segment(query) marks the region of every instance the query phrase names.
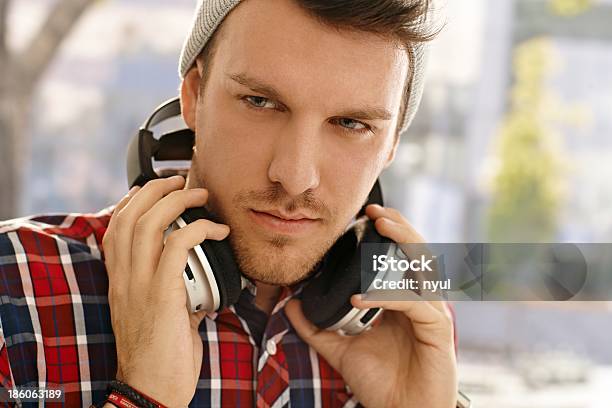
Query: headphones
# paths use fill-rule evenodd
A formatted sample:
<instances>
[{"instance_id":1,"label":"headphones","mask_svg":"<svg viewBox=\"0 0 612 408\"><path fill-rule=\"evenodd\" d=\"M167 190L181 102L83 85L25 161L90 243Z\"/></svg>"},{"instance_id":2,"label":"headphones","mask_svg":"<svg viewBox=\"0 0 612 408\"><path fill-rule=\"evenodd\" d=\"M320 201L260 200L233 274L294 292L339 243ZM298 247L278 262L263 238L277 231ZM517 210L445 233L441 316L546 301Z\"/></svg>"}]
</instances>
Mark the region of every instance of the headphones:
<instances>
[{"instance_id":1,"label":"headphones","mask_svg":"<svg viewBox=\"0 0 612 408\"><path fill-rule=\"evenodd\" d=\"M320 329L334 330L346 335L358 334L369 328L382 312L382 308L362 309L353 308L349 297L360 292L362 287L369 287L374 277L367 277L368 282L362 282L361 264L363 244L368 244L367 253L387 253L395 249L394 242L378 234L372 221L365 217L365 207L370 204L383 204L382 192L377 179L366 202L357 215L357 220L335 243L323 258L318 269L303 288L301 295L302 307L305 316ZM246 282L237 265L228 238L221 241L206 240L189 251L188 260L183 276L186 287L189 309L193 312L204 310L210 312L217 311L236 303ZM129 187L142 186L147 182L160 177L153 168L153 161L191 160L195 138L193 131L187 128L165 133L156 139L151 128L166 120L181 115L180 98L174 98L160 105L145 122L129 144L127 152L127 171ZM171 224L165 235L201 218L214 219L204 207L188 209Z\"/></svg>"}]
</instances>

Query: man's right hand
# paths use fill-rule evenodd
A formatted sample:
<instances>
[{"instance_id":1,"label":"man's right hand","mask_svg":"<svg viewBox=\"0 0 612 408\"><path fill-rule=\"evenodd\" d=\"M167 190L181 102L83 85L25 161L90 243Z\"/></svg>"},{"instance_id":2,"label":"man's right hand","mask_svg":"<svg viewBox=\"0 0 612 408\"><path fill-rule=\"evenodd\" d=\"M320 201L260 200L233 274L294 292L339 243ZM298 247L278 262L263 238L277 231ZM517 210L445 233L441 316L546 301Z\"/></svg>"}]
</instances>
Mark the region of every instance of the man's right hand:
<instances>
[{"instance_id":1,"label":"man's right hand","mask_svg":"<svg viewBox=\"0 0 612 408\"><path fill-rule=\"evenodd\" d=\"M141 189L133 189L116 206L103 240L105 259L109 280L109 301L118 362L117 378L168 407L187 406L194 395L200 372L203 352L198 327L205 316L205 311L190 313L186 306L186 294L183 277L189 249L199 244L205 239L222 240L228 235L230 227L207 220L199 220L169 234L164 246L162 233L185 209L204 205L208 196L206 189L183 189L186 180L180 175L168 178L150 181Z\"/></svg>"}]
</instances>

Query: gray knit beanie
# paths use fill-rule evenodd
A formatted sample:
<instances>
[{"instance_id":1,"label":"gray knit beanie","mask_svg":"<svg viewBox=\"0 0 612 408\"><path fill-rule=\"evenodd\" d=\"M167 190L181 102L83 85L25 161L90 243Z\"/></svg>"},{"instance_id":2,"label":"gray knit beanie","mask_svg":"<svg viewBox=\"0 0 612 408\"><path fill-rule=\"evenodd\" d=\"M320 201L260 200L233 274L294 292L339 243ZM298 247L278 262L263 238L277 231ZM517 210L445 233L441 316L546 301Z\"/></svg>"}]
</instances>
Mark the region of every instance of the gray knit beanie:
<instances>
[{"instance_id":1,"label":"gray knit beanie","mask_svg":"<svg viewBox=\"0 0 612 408\"><path fill-rule=\"evenodd\" d=\"M239 4L241 0L200 0L197 7L192 28L183 46L180 57L179 70L180 77L183 78L195 62L196 58L201 52L217 28L232 9ZM412 83L411 92L405 113L403 118L400 118L400 129L402 133L408 128L416 113L422 97L424 85L424 78L426 62L426 46L419 44L414 46L414 70L412 78ZM409 76L413 73L409 72Z\"/></svg>"}]
</instances>

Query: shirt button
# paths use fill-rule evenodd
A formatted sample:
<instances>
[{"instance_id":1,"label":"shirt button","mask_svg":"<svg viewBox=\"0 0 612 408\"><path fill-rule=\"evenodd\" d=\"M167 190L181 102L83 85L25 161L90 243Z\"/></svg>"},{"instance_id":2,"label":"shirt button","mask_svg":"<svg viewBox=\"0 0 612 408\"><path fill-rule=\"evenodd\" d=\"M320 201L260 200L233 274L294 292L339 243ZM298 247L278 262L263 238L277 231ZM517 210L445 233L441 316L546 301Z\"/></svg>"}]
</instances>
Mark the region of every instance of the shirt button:
<instances>
[{"instance_id":1,"label":"shirt button","mask_svg":"<svg viewBox=\"0 0 612 408\"><path fill-rule=\"evenodd\" d=\"M274 340L271 339L267 341L266 346L266 351L267 351L269 355L275 355L277 351L277 349L276 344Z\"/></svg>"}]
</instances>

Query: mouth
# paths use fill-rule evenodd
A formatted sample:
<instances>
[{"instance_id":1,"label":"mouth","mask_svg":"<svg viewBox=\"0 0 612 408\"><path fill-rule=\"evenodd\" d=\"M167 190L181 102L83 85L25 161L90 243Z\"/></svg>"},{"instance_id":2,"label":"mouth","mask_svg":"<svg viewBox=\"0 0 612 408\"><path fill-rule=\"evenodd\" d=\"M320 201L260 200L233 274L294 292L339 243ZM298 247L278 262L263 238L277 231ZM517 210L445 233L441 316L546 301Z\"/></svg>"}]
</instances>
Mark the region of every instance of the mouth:
<instances>
[{"instance_id":1,"label":"mouth","mask_svg":"<svg viewBox=\"0 0 612 408\"><path fill-rule=\"evenodd\" d=\"M257 225L265 230L276 234L297 235L303 234L309 232L320 223L321 219L312 217L308 215L301 213L286 214L275 210L263 210L261 211L250 209L249 214L251 218Z\"/></svg>"}]
</instances>

